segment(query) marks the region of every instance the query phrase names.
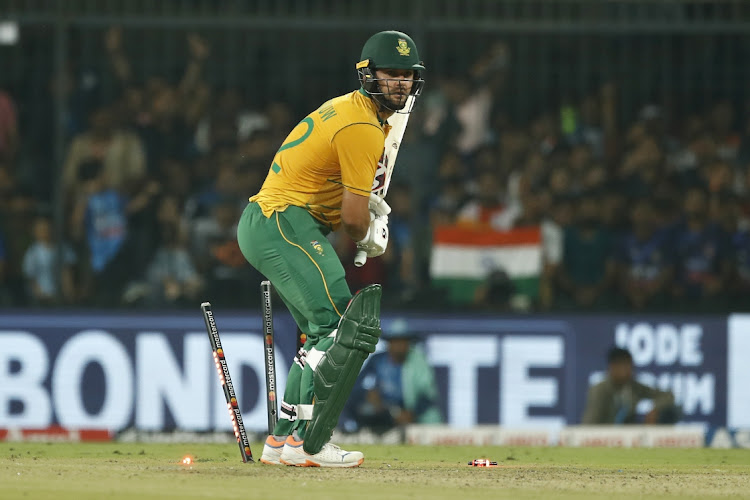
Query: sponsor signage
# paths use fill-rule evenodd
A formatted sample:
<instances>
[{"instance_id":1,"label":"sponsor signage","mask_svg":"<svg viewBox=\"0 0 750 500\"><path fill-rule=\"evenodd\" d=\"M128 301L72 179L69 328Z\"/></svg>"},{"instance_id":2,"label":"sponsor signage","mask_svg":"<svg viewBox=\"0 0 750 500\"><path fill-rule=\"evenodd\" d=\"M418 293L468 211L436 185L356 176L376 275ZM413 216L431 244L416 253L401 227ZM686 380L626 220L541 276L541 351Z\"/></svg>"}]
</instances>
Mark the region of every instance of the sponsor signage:
<instances>
[{"instance_id":1,"label":"sponsor signage","mask_svg":"<svg viewBox=\"0 0 750 500\"><path fill-rule=\"evenodd\" d=\"M712 427L750 428L750 408L745 387L750 374L750 316L691 318L687 317L577 316L554 318L525 317L505 318L410 314L402 317L417 336L435 371L447 424L454 429L501 424L506 429L524 429L524 435L508 435L507 442L537 440L532 431L579 424L590 384L600 381L606 369L606 351L615 344L632 351L639 380L673 392L684 413L683 421ZM0 428L40 429L56 425L72 429L138 430L148 432L176 430L201 432L232 430L201 313L166 314L44 313L32 315L4 313L0 318ZM261 432L267 424L264 379L265 348L261 315L216 311L216 320L247 430ZM296 348L295 324L286 313L275 314L277 383L281 392ZM383 326L386 331L395 316L384 315Z\"/></svg>"}]
</instances>

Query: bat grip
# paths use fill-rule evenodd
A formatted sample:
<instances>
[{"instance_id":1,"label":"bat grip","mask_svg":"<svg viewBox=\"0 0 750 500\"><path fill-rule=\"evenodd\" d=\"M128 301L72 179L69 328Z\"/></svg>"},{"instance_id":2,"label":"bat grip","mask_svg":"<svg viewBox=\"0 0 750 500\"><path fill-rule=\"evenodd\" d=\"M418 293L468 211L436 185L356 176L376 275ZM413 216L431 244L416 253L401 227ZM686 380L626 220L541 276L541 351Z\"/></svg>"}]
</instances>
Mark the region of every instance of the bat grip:
<instances>
[{"instance_id":1,"label":"bat grip","mask_svg":"<svg viewBox=\"0 0 750 500\"><path fill-rule=\"evenodd\" d=\"M365 263L367 259L367 255L366 251L362 250L358 250L356 254L354 259L354 263L356 267L362 267Z\"/></svg>"}]
</instances>

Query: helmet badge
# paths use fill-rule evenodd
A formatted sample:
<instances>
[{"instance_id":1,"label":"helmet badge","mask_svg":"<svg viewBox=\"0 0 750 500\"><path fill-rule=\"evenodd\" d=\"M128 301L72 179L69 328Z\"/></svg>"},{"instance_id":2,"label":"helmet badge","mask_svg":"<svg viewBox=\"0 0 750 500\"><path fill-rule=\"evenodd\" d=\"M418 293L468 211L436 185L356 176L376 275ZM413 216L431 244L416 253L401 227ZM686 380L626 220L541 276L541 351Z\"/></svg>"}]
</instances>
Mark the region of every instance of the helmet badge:
<instances>
[{"instance_id":1,"label":"helmet badge","mask_svg":"<svg viewBox=\"0 0 750 500\"><path fill-rule=\"evenodd\" d=\"M396 48L396 49L401 56L409 56L410 54L410 50L411 50L407 43L405 39L398 39L398 44Z\"/></svg>"}]
</instances>

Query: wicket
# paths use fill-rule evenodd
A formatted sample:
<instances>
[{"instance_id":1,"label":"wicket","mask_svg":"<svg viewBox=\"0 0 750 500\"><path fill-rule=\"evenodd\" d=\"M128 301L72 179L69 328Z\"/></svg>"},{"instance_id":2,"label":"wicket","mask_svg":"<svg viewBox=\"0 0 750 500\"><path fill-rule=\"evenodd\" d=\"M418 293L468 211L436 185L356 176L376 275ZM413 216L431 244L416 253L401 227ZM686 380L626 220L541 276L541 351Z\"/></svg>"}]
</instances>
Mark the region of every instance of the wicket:
<instances>
[{"instance_id":1,"label":"wicket","mask_svg":"<svg viewBox=\"0 0 750 500\"><path fill-rule=\"evenodd\" d=\"M267 396L268 426L268 434L272 435L278 419L278 410L276 398L275 350L272 309L271 296L271 282L266 280L261 282L262 307L263 313L263 326L265 346L265 369Z\"/></svg>"},{"instance_id":2,"label":"wicket","mask_svg":"<svg viewBox=\"0 0 750 500\"><path fill-rule=\"evenodd\" d=\"M234 433L237 439L241 454L243 463L254 462L247 433L245 429L238 402L229 372L228 365L226 360L216 324L212 311L210 302L203 302L201 306L207 331L209 337L215 363L227 404L233 426Z\"/></svg>"}]
</instances>

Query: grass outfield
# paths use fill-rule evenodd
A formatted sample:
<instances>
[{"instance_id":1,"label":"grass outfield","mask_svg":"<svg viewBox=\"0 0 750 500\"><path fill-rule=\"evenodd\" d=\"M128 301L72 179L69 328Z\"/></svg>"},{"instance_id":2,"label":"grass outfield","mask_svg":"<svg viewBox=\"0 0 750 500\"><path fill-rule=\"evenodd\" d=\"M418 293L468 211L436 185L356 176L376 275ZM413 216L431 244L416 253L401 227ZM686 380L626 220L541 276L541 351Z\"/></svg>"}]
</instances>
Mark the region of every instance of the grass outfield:
<instances>
[{"instance_id":1,"label":"grass outfield","mask_svg":"<svg viewBox=\"0 0 750 500\"><path fill-rule=\"evenodd\" d=\"M679 449L646 449L366 446L358 447L367 456L363 467L354 470L309 469L241 463L236 445L109 443L105 444L25 443L0 443L0 499L11 499L161 499L165 498L280 499L431 499L602 498L704 498L721 497L750 498L750 450ZM468 460L483 457L497 460L502 466L495 468L473 468L466 465ZM179 463L186 453L196 458L191 468ZM253 449L259 457L261 446L256 443Z\"/></svg>"}]
</instances>

